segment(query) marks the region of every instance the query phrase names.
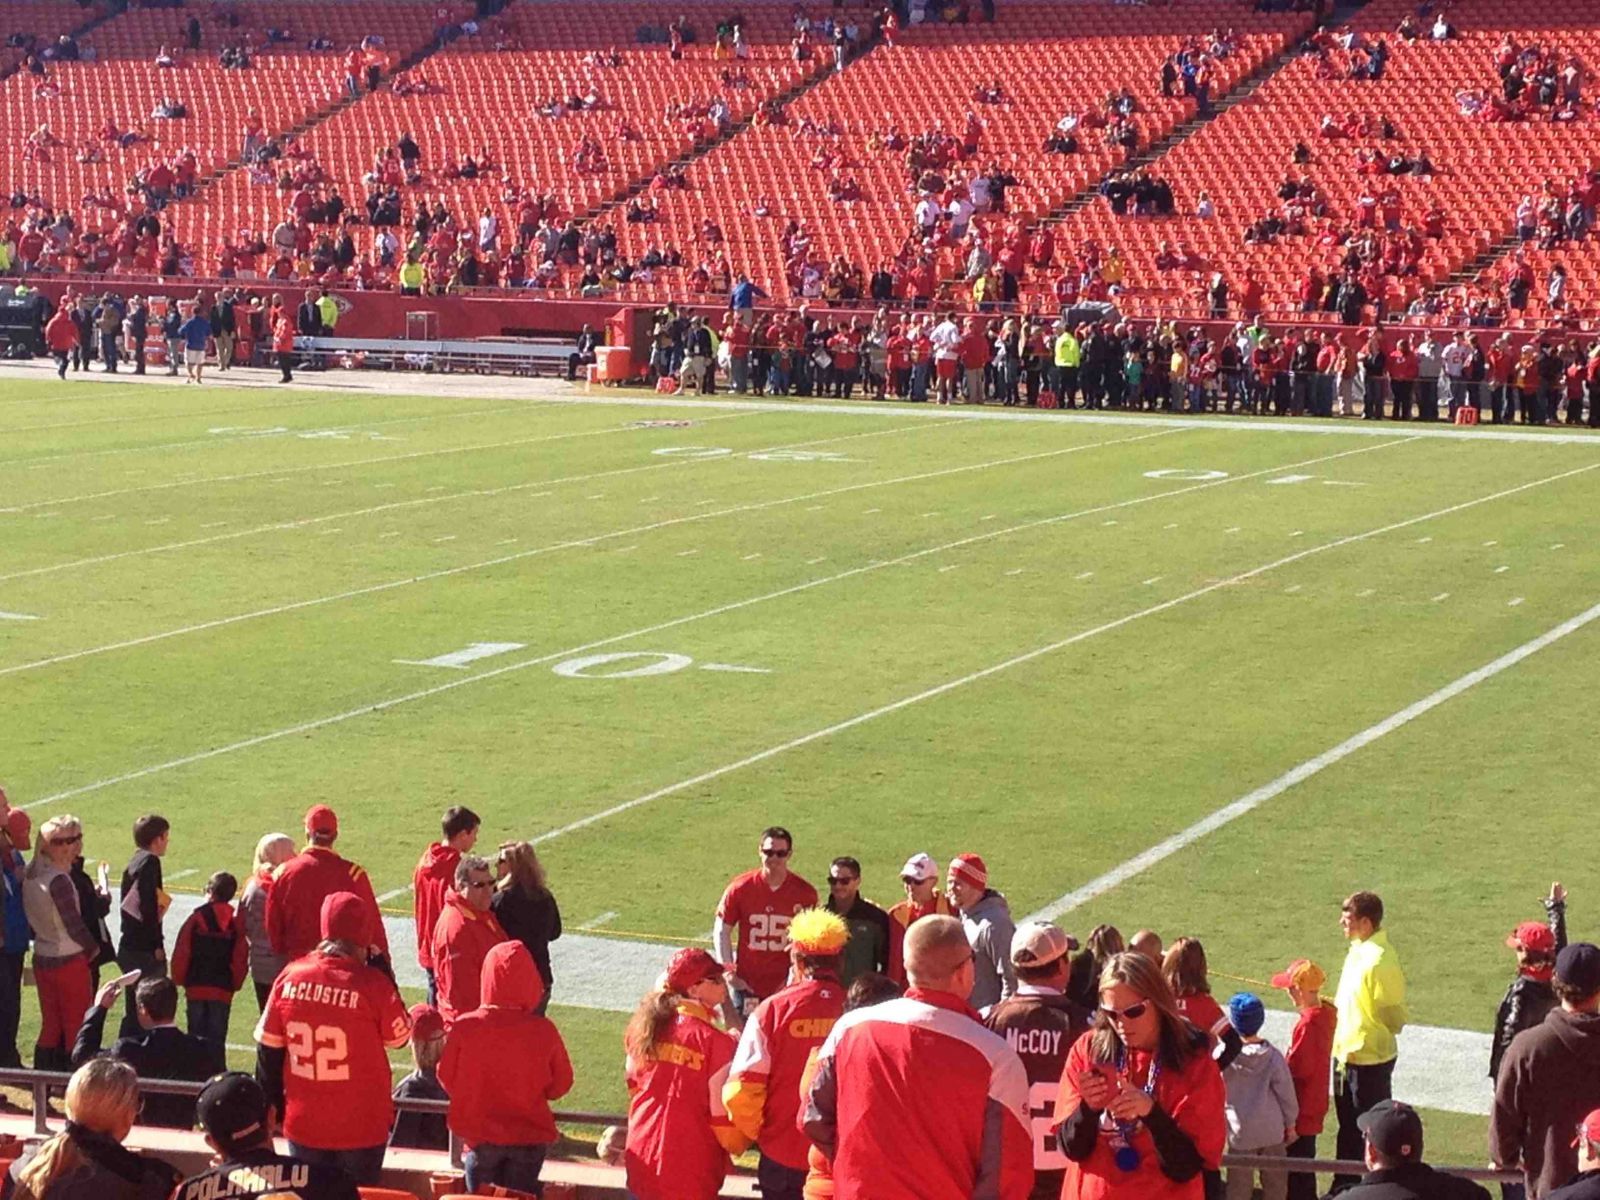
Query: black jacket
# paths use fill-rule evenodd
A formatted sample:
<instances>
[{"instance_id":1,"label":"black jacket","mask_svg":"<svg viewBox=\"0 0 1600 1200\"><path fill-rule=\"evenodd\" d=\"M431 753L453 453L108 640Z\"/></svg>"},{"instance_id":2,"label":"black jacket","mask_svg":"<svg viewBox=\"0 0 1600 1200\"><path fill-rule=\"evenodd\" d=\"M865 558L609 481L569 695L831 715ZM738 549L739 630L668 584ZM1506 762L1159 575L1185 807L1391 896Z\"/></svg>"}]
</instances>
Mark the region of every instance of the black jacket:
<instances>
[{"instance_id":1,"label":"black jacket","mask_svg":"<svg viewBox=\"0 0 1600 1200\"><path fill-rule=\"evenodd\" d=\"M217 1196L238 1197L269 1194L277 1200L359 1200L359 1191L350 1176L338 1168L305 1164L295 1159L277 1155L268 1147L237 1153L206 1172L184 1179L172 1200L208 1200Z\"/></svg>"},{"instance_id":2,"label":"black jacket","mask_svg":"<svg viewBox=\"0 0 1600 1200\"><path fill-rule=\"evenodd\" d=\"M1342 1194L1342 1200L1490 1200L1489 1191L1473 1181L1441 1173L1423 1163L1417 1163L1370 1172L1363 1176L1359 1183Z\"/></svg>"},{"instance_id":3,"label":"black jacket","mask_svg":"<svg viewBox=\"0 0 1600 1200\"><path fill-rule=\"evenodd\" d=\"M449 1134L445 1113L398 1111L391 1130L389 1145L396 1147L446 1151L449 1147ZM402 1099L448 1101L449 1097L434 1075L414 1071L400 1081L393 1091L393 1099Z\"/></svg>"},{"instance_id":4,"label":"black jacket","mask_svg":"<svg viewBox=\"0 0 1600 1200\"><path fill-rule=\"evenodd\" d=\"M233 306L231 302L219 302L211 307L209 318L214 333L231 334L236 333L236 320Z\"/></svg>"},{"instance_id":5,"label":"black jacket","mask_svg":"<svg viewBox=\"0 0 1600 1200\"><path fill-rule=\"evenodd\" d=\"M109 1056L131 1065L141 1078L203 1082L225 1068L223 1049L170 1025L142 1031L138 1038L119 1038L108 1051ZM195 1122L195 1099L189 1096L150 1094L145 1097L143 1120L148 1124L185 1129L192 1128ZM107 1011L100 1007L91 1007L78 1031L72 1050L72 1064L76 1067L101 1053Z\"/></svg>"},{"instance_id":6,"label":"black jacket","mask_svg":"<svg viewBox=\"0 0 1600 1200\"><path fill-rule=\"evenodd\" d=\"M303 336L321 336L324 331L320 310L314 301L303 301L296 310L296 332Z\"/></svg>"},{"instance_id":7,"label":"black jacket","mask_svg":"<svg viewBox=\"0 0 1600 1200\"><path fill-rule=\"evenodd\" d=\"M1556 1000L1550 983L1519 974L1508 988L1497 1011L1491 1044L1489 1075L1491 1079L1497 1078L1503 1056L1518 1033L1543 1023L1545 1017L1556 1005ZM1555 937L1557 954L1567 943L1565 920L1565 904L1546 901L1549 925Z\"/></svg>"},{"instance_id":8,"label":"black jacket","mask_svg":"<svg viewBox=\"0 0 1600 1200\"><path fill-rule=\"evenodd\" d=\"M115 955L106 924L111 905L110 897L102 897L95 885L84 869L83 860L80 856L75 860L69 875L77 894L83 920L96 939L97 949L90 963L91 969L114 961Z\"/></svg>"},{"instance_id":9,"label":"black jacket","mask_svg":"<svg viewBox=\"0 0 1600 1200\"><path fill-rule=\"evenodd\" d=\"M1600 1169L1579 1173L1568 1184L1549 1193L1546 1200L1600 1200Z\"/></svg>"},{"instance_id":10,"label":"black jacket","mask_svg":"<svg viewBox=\"0 0 1600 1200\"><path fill-rule=\"evenodd\" d=\"M562 931L561 917L556 899L548 890L534 894L523 888L512 886L497 890L492 901L492 910L508 937L523 942L532 957L548 992L553 980L549 948L550 943L560 938Z\"/></svg>"},{"instance_id":11,"label":"black jacket","mask_svg":"<svg viewBox=\"0 0 1600 1200\"><path fill-rule=\"evenodd\" d=\"M119 957L130 952L150 953L163 948L163 936L161 902L163 895L163 877L160 857L142 849L135 852L122 875L119 895L121 903L121 932L118 947ZM130 909L130 892L136 897L137 918Z\"/></svg>"}]
</instances>

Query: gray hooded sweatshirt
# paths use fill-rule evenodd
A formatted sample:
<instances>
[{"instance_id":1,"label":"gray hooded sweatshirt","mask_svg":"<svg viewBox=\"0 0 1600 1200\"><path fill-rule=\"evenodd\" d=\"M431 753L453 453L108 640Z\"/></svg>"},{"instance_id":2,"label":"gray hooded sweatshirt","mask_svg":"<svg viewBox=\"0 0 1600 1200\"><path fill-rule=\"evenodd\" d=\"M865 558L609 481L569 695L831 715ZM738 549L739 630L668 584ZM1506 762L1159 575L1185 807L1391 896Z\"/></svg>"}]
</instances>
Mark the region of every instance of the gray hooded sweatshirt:
<instances>
[{"instance_id":1,"label":"gray hooded sweatshirt","mask_svg":"<svg viewBox=\"0 0 1600 1200\"><path fill-rule=\"evenodd\" d=\"M981 1010L1011 996L1016 990L1015 972L1009 955L1015 926L1004 895L990 888L972 907L961 912L961 921L974 954L975 982L968 1002L972 1008Z\"/></svg>"},{"instance_id":2,"label":"gray hooded sweatshirt","mask_svg":"<svg viewBox=\"0 0 1600 1200\"><path fill-rule=\"evenodd\" d=\"M1294 1086L1285 1058L1277 1048L1264 1041L1244 1043L1237 1057L1223 1072L1226 1091L1226 1116L1229 1133L1228 1147L1231 1151L1245 1152L1283 1145L1285 1132L1294 1126L1298 1115L1298 1103Z\"/></svg>"}]
</instances>

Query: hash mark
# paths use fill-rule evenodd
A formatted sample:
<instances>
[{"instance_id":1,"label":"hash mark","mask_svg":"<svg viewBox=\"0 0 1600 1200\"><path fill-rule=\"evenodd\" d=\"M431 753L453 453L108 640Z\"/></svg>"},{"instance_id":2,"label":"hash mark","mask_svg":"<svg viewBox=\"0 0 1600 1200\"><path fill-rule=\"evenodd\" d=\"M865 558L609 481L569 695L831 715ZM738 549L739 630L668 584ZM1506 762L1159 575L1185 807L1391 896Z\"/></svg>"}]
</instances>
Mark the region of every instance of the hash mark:
<instances>
[{"instance_id":1,"label":"hash mark","mask_svg":"<svg viewBox=\"0 0 1600 1200\"><path fill-rule=\"evenodd\" d=\"M456 540L457 535L444 535L433 539L436 544L449 541Z\"/></svg>"},{"instance_id":2,"label":"hash mark","mask_svg":"<svg viewBox=\"0 0 1600 1200\"><path fill-rule=\"evenodd\" d=\"M1431 602L1438 603L1446 599L1450 596L1450 592L1442 592L1433 597Z\"/></svg>"},{"instance_id":3,"label":"hash mark","mask_svg":"<svg viewBox=\"0 0 1600 1200\"><path fill-rule=\"evenodd\" d=\"M1521 597L1512 598L1508 603L1508 607L1514 607L1522 604L1525 599Z\"/></svg>"}]
</instances>

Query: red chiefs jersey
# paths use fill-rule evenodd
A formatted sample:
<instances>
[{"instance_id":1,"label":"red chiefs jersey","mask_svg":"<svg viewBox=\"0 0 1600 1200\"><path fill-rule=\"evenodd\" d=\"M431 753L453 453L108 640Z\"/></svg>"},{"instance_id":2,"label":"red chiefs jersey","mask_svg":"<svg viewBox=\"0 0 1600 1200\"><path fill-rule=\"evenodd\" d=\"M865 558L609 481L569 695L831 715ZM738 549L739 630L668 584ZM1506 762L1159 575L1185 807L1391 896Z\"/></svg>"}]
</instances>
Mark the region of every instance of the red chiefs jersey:
<instances>
[{"instance_id":1,"label":"red chiefs jersey","mask_svg":"<svg viewBox=\"0 0 1600 1200\"><path fill-rule=\"evenodd\" d=\"M311 952L321 940L320 925L322 903L327 896L341 892L350 892L364 901L369 910L370 937L386 955L388 950L386 933L369 878L363 868L344 859L327 847L309 846L299 855L278 867L268 896L267 915L268 937L275 951L293 960Z\"/></svg>"},{"instance_id":2,"label":"red chiefs jersey","mask_svg":"<svg viewBox=\"0 0 1600 1200\"><path fill-rule=\"evenodd\" d=\"M630 1096L626 1145L626 1178L628 1191L639 1200L713 1200L719 1193L731 1160L723 1138L730 1143L737 1138L721 1097L736 1044L731 1035L714 1026L706 1009L686 1000L656 1042L656 1057L642 1062L629 1058L625 1074Z\"/></svg>"},{"instance_id":3,"label":"red chiefs jersey","mask_svg":"<svg viewBox=\"0 0 1600 1200\"><path fill-rule=\"evenodd\" d=\"M789 972L789 923L795 914L818 903L818 896L814 887L792 872L775 891L764 881L759 870L753 870L737 877L730 883L719 903L716 915L722 922L739 929L735 969L757 998L770 997L784 986Z\"/></svg>"},{"instance_id":4,"label":"red chiefs jersey","mask_svg":"<svg viewBox=\"0 0 1600 1200\"><path fill-rule=\"evenodd\" d=\"M827 975L790 985L762 1002L742 1032L723 1097L734 1123L745 1136L758 1143L764 1155L791 1169L805 1170L810 1141L798 1126L801 1103L800 1083L813 1050L820 1048L845 1008L845 989L838 980Z\"/></svg>"},{"instance_id":5,"label":"red chiefs jersey","mask_svg":"<svg viewBox=\"0 0 1600 1200\"><path fill-rule=\"evenodd\" d=\"M289 964L277 978L254 1035L261 1046L285 1050L283 1134L290 1140L316 1149L351 1150L386 1144L393 1119L391 1067L385 1049L406 1046L411 1032L407 1011L395 985L381 971L350 959L317 952Z\"/></svg>"}]
</instances>

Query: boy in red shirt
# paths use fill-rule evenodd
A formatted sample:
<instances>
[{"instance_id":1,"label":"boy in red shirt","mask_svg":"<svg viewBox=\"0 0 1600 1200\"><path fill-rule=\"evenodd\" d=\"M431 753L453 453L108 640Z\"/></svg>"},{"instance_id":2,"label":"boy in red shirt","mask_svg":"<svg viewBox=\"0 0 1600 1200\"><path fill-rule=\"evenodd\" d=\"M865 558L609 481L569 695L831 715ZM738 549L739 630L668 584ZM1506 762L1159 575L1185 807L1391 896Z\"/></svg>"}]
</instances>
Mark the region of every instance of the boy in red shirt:
<instances>
[{"instance_id":1,"label":"boy in red shirt","mask_svg":"<svg viewBox=\"0 0 1600 1200\"><path fill-rule=\"evenodd\" d=\"M180 928L171 958L170 971L173 982L185 990L188 1033L214 1043L220 1050L225 1046L233 997L242 986L248 973L248 943L232 905L238 887L236 878L225 871L210 876L205 889L206 903L191 913Z\"/></svg>"},{"instance_id":2,"label":"boy in red shirt","mask_svg":"<svg viewBox=\"0 0 1600 1200\"><path fill-rule=\"evenodd\" d=\"M1272 985L1286 990L1300 1013L1286 1056L1299 1107L1295 1128L1296 1137L1286 1149L1290 1157L1314 1159L1317 1137L1322 1131L1329 1106L1331 1049L1336 1016L1335 1005L1319 997L1320 988L1326 984L1326 973L1312 960L1297 959L1271 978ZM1316 1200L1316 1177L1312 1172L1291 1173L1288 1178L1288 1200Z\"/></svg>"}]
</instances>

